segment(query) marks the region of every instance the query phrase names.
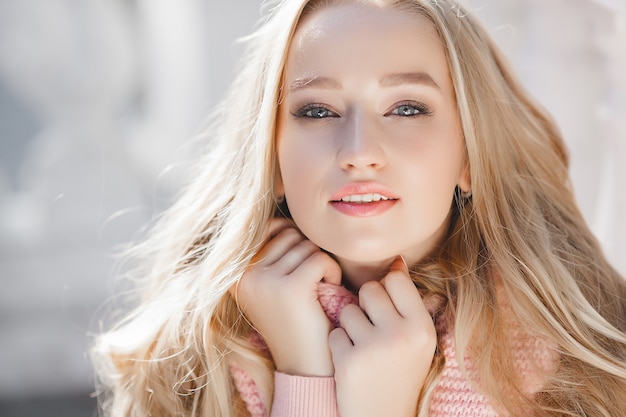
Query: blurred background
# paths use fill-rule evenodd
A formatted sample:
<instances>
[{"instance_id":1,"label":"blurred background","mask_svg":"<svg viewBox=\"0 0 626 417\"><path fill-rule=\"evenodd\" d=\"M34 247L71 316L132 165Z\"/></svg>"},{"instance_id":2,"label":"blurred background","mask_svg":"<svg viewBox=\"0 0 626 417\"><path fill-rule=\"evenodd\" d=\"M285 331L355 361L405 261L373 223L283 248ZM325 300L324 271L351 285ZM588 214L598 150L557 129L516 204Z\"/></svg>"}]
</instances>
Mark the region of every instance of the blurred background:
<instances>
[{"instance_id":1,"label":"blurred background","mask_svg":"<svg viewBox=\"0 0 626 417\"><path fill-rule=\"evenodd\" d=\"M165 208L180 183L180 167L189 155L188 139L198 132L203 120L230 82L240 49L233 41L251 31L260 15L260 2L253 0L0 0L0 417L95 416L92 368L86 355L91 336L98 330L106 301L111 295L116 247L132 239L154 214ZM626 105L626 2L622 0L468 0L470 7L479 13L517 70L525 85L554 115L570 145L573 183L582 211L620 272L626 273Z\"/></svg>"}]
</instances>

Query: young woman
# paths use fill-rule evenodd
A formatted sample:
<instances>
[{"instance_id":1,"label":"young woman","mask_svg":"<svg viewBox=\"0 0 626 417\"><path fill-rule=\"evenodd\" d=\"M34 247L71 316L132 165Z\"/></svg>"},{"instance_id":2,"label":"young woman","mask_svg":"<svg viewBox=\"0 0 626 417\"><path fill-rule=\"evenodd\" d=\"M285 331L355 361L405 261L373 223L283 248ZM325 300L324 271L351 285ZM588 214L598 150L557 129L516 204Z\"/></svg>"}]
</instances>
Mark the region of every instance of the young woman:
<instances>
[{"instance_id":1,"label":"young woman","mask_svg":"<svg viewBox=\"0 0 626 417\"><path fill-rule=\"evenodd\" d=\"M130 253L140 259L139 304L119 325L99 337L92 351L101 381L110 394L102 406L113 416L309 416L484 416L527 415L618 416L626 407L626 284L606 260L576 206L569 183L565 146L554 124L518 84L484 29L454 1L289 0L278 3L265 23L251 38L245 65L220 110L206 157L198 165L194 180L156 226L150 238Z\"/></svg>"}]
</instances>

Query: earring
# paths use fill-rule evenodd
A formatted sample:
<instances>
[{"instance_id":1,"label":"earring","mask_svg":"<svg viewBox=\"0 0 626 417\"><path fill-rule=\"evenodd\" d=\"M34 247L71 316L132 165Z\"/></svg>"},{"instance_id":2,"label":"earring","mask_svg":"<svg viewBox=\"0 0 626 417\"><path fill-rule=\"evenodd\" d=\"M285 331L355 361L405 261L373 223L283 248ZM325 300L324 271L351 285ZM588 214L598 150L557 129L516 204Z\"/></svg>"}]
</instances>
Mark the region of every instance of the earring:
<instances>
[{"instance_id":1,"label":"earring","mask_svg":"<svg viewBox=\"0 0 626 417\"><path fill-rule=\"evenodd\" d=\"M459 210L459 211L463 210L464 206L469 202L471 201L472 194L471 189L467 191L465 191L461 190L460 186L457 185L455 188L454 195L454 199L455 203Z\"/></svg>"},{"instance_id":2,"label":"earring","mask_svg":"<svg viewBox=\"0 0 626 417\"><path fill-rule=\"evenodd\" d=\"M291 218L291 215L284 195L280 195L282 196L276 196L275 199L276 206L274 216L277 217Z\"/></svg>"}]
</instances>

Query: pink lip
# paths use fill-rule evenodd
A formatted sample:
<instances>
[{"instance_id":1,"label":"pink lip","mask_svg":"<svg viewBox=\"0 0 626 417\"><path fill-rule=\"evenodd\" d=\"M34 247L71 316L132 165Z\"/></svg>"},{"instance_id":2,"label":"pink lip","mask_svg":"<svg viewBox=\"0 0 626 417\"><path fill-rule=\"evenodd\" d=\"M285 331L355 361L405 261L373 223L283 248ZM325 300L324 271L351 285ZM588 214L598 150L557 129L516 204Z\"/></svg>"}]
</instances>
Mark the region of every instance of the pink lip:
<instances>
[{"instance_id":1,"label":"pink lip","mask_svg":"<svg viewBox=\"0 0 626 417\"><path fill-rule=\"evenodd\" d=\"M399 197L384 187L374 183L353 183L342 187L334 193L331 197L331 202L338 202L344 197L349 195L377 193L389 199L397 200Z\"/></svg>"},{"instance_id":2,"label":"pink lip","mask_svg":"<svg viewBox=\"0 0 626 417\"><path fill-rule=\"evenodd\" d=\"M346 215L357 217L366 217L375 216L383 213L392 208L398 201L398 197L390 191L380 185L363 183L345 185L332 195L330 203L333 208ZM349 195L362 194L369 194L372 193L377 193L389 199L366 203L361 203L341 201L342 198Z\"/></svg>"}]
</instances>

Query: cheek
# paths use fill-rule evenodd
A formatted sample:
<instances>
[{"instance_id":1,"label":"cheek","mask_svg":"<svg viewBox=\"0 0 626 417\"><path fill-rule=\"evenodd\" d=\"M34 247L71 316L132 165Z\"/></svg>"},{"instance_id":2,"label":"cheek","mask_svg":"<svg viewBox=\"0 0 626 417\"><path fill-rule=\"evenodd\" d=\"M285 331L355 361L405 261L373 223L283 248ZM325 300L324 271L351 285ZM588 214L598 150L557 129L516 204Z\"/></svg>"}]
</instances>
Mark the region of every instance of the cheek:
<instances>
[{"instance_id":1,"label":"cheek","mask_svg":"<svg viewBox=\"0 0 626 417\"><path fill-rule=\"evenodd\" d=\"M313 212L310 210L315 206L314 193L313 189L316 181L309 166L310 160L304 152L296 146L283 144L278 151L280 169L285 199L292 219L300 230L307 230L307 225L308 219L312 218Z\"/></svg>"},{"instance_id":2,"label":"cheek","mask_svg":"<svg viewBox=\"0 0 626 417\"><path fill-rule=\"evenodd\" d=\"M427 207L432 207L436 212L442 208L447 210L453 196L455 187L459 184L463 170L463 148L462 141L453 136L442 136L425 138L424 143L408 151L400 157L406 158L405 163L410 171L406 176L413 185L418 200ZM425 204L428 200L432 204Z\"/></svg>"},{"instance_id":3,"label":"cheek","mask_svg":"<svg viewBox=\"0 0 626 417\"><path fill-rule=\"evenodd\" d=\"M324 171L333 160L331 145L332 132L324 129L313 129L301 126L296 121L286 119L288 116L282 115L279 126L277 137L277 148L280 171L286 188L292 188L289 184L295 185L314 182L314 178L322 176Z\"/></svg>"},{"instance_id":4,"label":"cheek","mask_svg":"<svg viewBox=\"0 0 626 417\"><path fill-rule=\"evenodd\" d=\"M284 192L290 207L296 206L299 200L306 196L306 190L310 189L315 173L315 155L314 150L304 145L304 141L294 139L294 133L285 128L279 136L277 145L278 159Z\"/></svg>"}]
</instances>

